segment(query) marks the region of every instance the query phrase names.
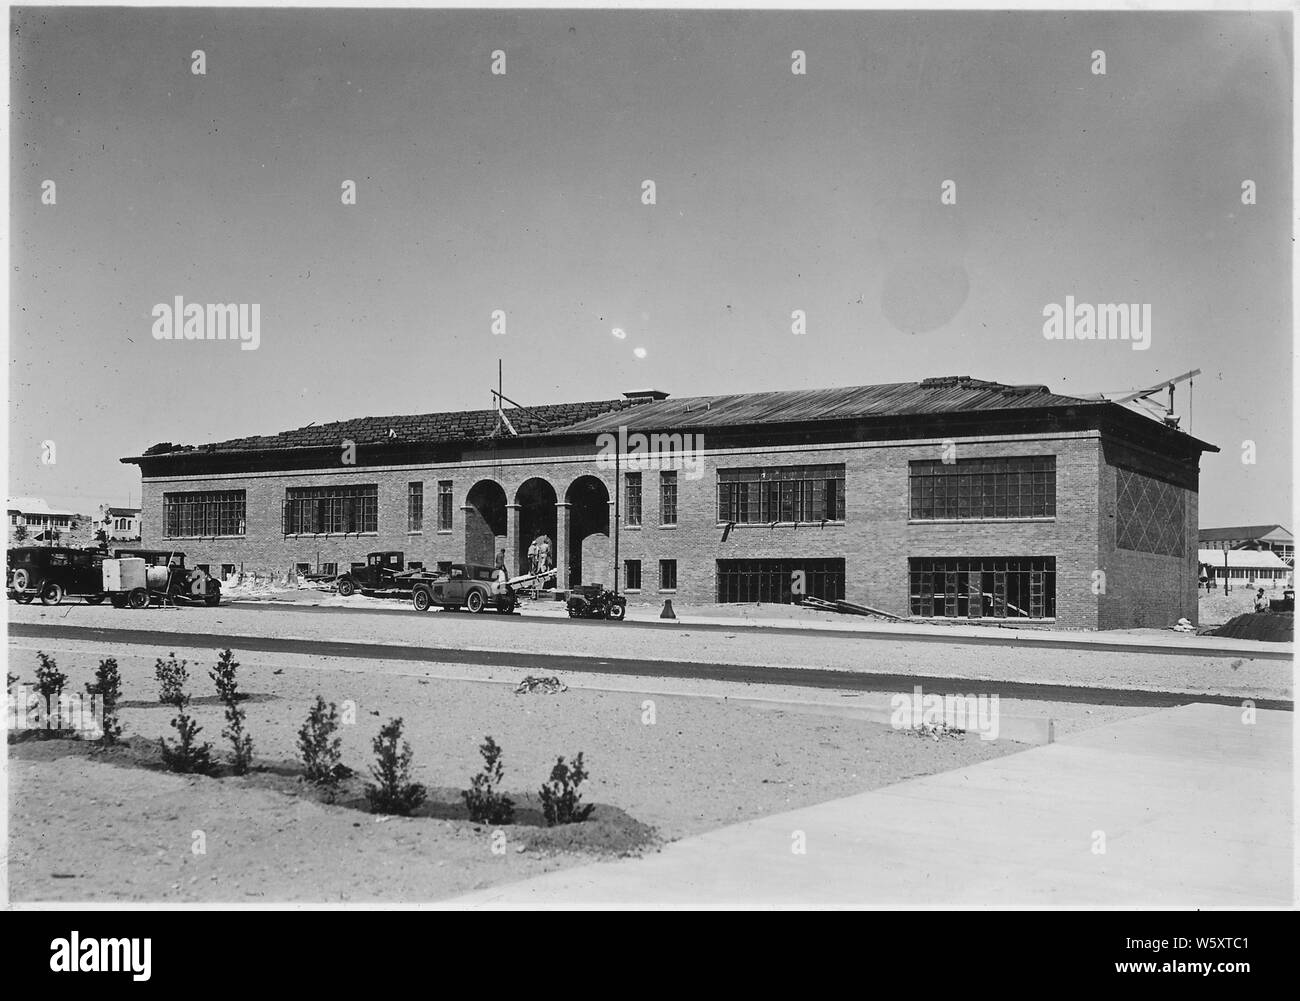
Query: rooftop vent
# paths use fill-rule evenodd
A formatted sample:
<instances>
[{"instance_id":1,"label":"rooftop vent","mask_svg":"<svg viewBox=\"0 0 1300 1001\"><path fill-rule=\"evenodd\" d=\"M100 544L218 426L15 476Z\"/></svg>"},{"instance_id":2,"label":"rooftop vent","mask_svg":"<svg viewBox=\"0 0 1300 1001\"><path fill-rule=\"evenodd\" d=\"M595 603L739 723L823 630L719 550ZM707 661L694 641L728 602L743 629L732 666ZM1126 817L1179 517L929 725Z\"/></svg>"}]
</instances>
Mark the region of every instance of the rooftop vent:
<instances>
[{"instance_id":1,"label":"rooftop vent","mask_svg":"<svg viewBox=\"0 0 1300 1001\"><path fill-rule=\"evenodd\" d=\"M666 392L652 389L632 391L622 393L626 399L634 401L660 401L666 399L670 394Z\"/></svg>"}]
</instances>

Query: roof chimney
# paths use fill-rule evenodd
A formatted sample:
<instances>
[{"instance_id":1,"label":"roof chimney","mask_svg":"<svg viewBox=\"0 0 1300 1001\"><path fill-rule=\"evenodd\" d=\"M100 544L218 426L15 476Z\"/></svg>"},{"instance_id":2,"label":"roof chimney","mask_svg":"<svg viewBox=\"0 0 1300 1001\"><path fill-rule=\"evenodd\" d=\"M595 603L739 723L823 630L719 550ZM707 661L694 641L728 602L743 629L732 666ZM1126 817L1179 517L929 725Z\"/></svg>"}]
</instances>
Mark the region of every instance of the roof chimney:
<instances>
[{"instance_id":1,"label":"roof chimney","mask_svg":"<svg viewBox=\"0 0 1300 1001\"><path fill-rule=\"evenodd\" d=\"M660 401L666 399L670 394L666 392L652 389L647 390L629 391L623 393L625 398L632 401Z\"/></svg>"}]
</instances>

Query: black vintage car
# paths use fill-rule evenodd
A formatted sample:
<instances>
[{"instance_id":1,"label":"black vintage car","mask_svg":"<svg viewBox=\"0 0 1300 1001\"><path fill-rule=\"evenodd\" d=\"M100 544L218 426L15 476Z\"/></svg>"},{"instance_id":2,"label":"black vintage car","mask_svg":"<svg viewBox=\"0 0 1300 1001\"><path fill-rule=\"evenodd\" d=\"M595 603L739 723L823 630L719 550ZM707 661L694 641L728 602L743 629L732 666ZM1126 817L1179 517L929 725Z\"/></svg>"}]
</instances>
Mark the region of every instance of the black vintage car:
<instances>
[{"instance_id":1,"label":"black vintage car","mask_svg":"<svg viewBox=\"0 0 1300 1001\"><path fill-rule=\"evenodd\" d=\"M141 558L145 560L148 597L152 603L160 603L169 600L174 603L197 604L216 606L221 602L221 583L204 570L197 567L185 567L185 553L171 550L119 549L114 551L114 558ZM111 596L114 607L126 607L130 596L115 593Z\"/></svg>"},{"instance_id":2,"label":"black vintage car","mask_svg":"<svg viewBox=\"0 0 1300 1001\"><path fill-rule=\"evenodd\" d=\"M66 597L80 597L92 604L102 603L106 596L103 586L102 567L103 553L66 547L43 546L10 548L7 554L6 587L8 597L24 605L39 597L44 605L57 605Z\"/></svg>"}]
</instances>

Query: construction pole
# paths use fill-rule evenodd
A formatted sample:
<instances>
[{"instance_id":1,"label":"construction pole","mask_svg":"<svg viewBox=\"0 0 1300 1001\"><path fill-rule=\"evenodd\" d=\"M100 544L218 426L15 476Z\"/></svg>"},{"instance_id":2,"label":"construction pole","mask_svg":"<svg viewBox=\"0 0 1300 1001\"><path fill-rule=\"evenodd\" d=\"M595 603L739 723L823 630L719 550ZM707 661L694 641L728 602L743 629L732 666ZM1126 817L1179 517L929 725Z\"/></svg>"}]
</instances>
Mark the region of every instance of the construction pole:
<instances>
[{"instance_id":1,"label":"construction pole","mask_svg":"<svg viewBox=\"0 0 1300 1001\"><path fill-rule=\"evenodd\" d=\"M619 534L621 518L620 506L621 484L621 441L615 450L614 511L614 523L613 527L614 543L613 551L614 567L614 593L619 594Z\"/></svg>"}]
</instances>

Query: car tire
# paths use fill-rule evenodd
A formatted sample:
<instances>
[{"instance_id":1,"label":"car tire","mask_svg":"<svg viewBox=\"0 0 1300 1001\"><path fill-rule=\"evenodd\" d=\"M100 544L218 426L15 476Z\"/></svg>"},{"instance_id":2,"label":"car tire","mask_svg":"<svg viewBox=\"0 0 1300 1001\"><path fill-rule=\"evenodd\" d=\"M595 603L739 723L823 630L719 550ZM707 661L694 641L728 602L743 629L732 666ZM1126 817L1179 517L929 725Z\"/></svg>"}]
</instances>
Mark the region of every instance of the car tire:
<instances>
[{"instance_id":1,"label":"car tire","mask_svg":"<svg viewBox=\"0 0 1300 1001\"><path fill-rule=\"evenodd\" d=\"M499 605L497 611L504 614L511 614L517 606L517 600L511 599Z\"/></svg>"},{"instance_id":2,"label":"car tire","mask_svg":"<svg viewBox=\"0 0 1300 1001\"><path fill-rule=\"evenodd\" d=\"M41 601L43 605L57 605L61 603L66 593L62 586L55 583L51 583L42 587L40 594Z\"/></svg>"},{"instance_id":3,"label":"car tire","mask_svg":"<svg viewBox=\"0 0 1300 1001\"><path fill-rule=\"evenodd\" d=\"M608 609L607 614L607 618L614 621L622 621L625 617L625 606L616 603L611 605Z\"/></svg>"},{"instance_id":4,"label":"car tire","mask_svg":"<svg viewBox=\"0 0 1300 1001\"><path fill-rule=\"evenodd\" d=\"M205 596L205 604L209 607L215 607L219 605L221 596L218 592L217 594L209 594Z\"/></svg>"},{"instance_id":5,"label":"car tire","mask_svg":"<svg viewBox=\"0 0 1300 1001\"><path fill-rule=\"evenodd\" d=\"M484 606L484 596L482 591L476 589L471 591L466 595L465 606L469 612L477 614L483 610Z\"/></svg>"},{"instance_id":6,"label":"car tire","mask_svg":"<svg viewBox=\"0 0 1300 1001\"><path fill-rule=\"evenodd\" d=\"M428 612L432 604L428 590L423 589L415 589L412 594L412 603L415 610L419 612Z\"/></svg>"},{"instance_id":7,"label":"car tire","mask_svg":"<svg viewBox=\"0 0 1300 1001\"><path fill-rule=\"evenodd\" d=\"M85 596L85 601L89 604L94 605L98 605L103 603L107 595L103 594L98 594L94 595L89 595Z\"/></svg>"},{"instance_id":8,"label":"car tire","mask_svg":"<svg viewBox=\"0 0 1300 1001\"><path fill-rule=\"evenodd\" d=\"M138 610L146 608L149 604L149 595L145 588L135 588L127 595L127 604L132 609Z\"/></svg>"},{"instance_id":9,"label":"car tire","mask_svg":"<svg viewBox=\"0 0 1300 1001\"><path fill-rule=\"evenodd\" d=\"M29 593L19 593L14 595L14 599L19 603L24 605L29 604L33 601L35 596Z\"/></svg>"},{"instance_id":10,"label":"car tire","mask_svg":"<svg viewBox=\"0 0 1300 1001\"><path fill-rule=\"evenodd\" d=\"M349 579L344 579L339 581L338 586L338 594L342 597L350 597L355 593L356 589L354 582Z\"/></svg>"}]
</instances>

